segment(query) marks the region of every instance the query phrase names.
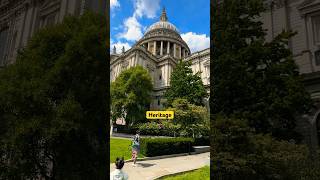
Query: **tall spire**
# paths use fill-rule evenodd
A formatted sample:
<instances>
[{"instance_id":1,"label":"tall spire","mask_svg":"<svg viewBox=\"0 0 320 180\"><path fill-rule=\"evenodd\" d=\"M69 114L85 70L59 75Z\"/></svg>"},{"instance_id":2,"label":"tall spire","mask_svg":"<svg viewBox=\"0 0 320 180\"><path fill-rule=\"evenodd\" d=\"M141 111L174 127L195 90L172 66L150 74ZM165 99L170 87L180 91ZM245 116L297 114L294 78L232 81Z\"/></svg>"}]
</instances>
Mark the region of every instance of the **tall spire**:
<instances>
[{"instance_id":1,"label":"tall spire","mask_svg":"<svg viewBox=\"0 0 320 180\"><path fill-rule=\"evenodd\" d=\"M162 14L160 18L160 21L167 21L168 19L166 13L165 7L163 7Z\"/></svg>"},{"instance_id":2,"label":"tall spire","mask_svg":"<svg viewBox=\"0 0 320 180\"><path fill-rule=\"evenodd\" d=\"M113 50L113 54L116 54L116 47L114 45Z\"/></svg>"}]
</instances>

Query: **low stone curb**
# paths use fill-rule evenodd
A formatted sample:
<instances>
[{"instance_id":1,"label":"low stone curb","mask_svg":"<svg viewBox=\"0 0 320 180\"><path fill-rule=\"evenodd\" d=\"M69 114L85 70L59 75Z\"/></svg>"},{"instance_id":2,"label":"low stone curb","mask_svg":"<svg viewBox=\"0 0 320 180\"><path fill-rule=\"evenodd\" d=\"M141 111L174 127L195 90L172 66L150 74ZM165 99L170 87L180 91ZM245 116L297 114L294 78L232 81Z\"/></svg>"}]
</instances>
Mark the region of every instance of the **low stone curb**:
<instances>
[{"instance_id":1,"label":"low stone curb","mask_svg":"<svg viewBox=\"0 0 320 180\"><path fill-rule=\"evenodd\" d=\"M152 157L138 158L137 161L141 161L152 160L162 159L176 157L185 156L198 154L207 153L205 152L191 152L190 154L188 153L173 154L169 155L157 156ZM133 160L131 159L129 160L125 160L125 162L133 162ZM209 152L208 150L207 152Z\"/></svg>"},{"instance_id":2,"label":"low stone curb","mask_svg":"<svg viewBox=\"0 0 320 180\"><path fill-rule=\"evenodd\" d=\"M197 168L185 171L176 173L173 173L165 175L156 176L154 179L155 180L157 180L164 177L177 175L178 174L190 172L197 170L201 168L203 167L201 167L199 168ZM204 167L206 166L202 166Z\"/></svg>"}]
</instances>

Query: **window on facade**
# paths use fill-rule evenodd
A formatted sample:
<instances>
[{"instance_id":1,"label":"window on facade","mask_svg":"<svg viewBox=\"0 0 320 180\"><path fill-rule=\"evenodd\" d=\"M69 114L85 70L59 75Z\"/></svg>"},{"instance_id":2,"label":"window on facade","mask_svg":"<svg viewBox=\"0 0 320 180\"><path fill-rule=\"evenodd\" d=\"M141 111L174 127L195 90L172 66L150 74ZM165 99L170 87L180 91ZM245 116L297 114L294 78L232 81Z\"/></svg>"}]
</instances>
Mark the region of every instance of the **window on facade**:
<instances>
[{"instance_id":1,"label":"window on facade","mask_svg":"<svg viewBox=\"0 0 320 180\"><path fill-rule=\"evenodd\" d=\"M170 46L169 50L169 54L172 56L173 56L174 50L174 49L173 45L174 47L173 43L170 43L170 44L169 48Z\"/></svg>"},{"instance_id":2,"label":"window on facade","mask_svg":"<svg viewBox=\"0 0 320 180\"><path fill-rule=\"evenodd\" d=\"M160 81L162 79L162 75L160 73L159 78Z\"/></svg>"},{"instance_id":3,"label":"window on facade","mask_svg":"<svg viewBox=\"0 0 320 180\"><path fill-rule=\"evenodd\" d=\"M166 55L167 53L167 42L165 41L163 41L163 55Z\"/></svg>"},{"instance_id":4,"label":"window on facade","mask_svg":"<svg viewBox=\"0 0 320 180\"><path fill-rule=\"evenodd\" d=\"M320 115L318 115L316 121L317 135L318 141L319 146L320 144Z\"/></svg>"},{"instance_id":5,"label":"window on facade","mask_svg":"<svg viewBox=\"0 0 320 180\"><path fill-rule=\"evenodd\" d=\"M11 53L13 53L15 49L17 37L17 30L14 34L14 36L12 40L11 51Z\"/></svg>"},{"instance_id":6,"label":"window on facade","mask_svg":"<svg viewBox=\"0 0 320 180\"><path fill-rule=\"evenodd\" d=\"M205 66L205 77L208 78L209 78L209 77L208 68L209 70L208 66Z\"/></svg>"},{"instance_id":7,"label":"window on facade","mask_svg":"<svg viewBox=\"0 0 320 180\"><path fill-rule=\"evenodd\" d=\"M5 55L5 51L7 39L8 32L8 28L5 29L1 30L0 31L0 66L4 64Z\"/></svg>"},{"instance_id":8,"label":"window on facade","mask_svg":"<svg viewBox=\"0 0 320 180\"><path fill-rule=\"evenodd\" d=\"M180 47L176 46L176 52L175 56L178 57L179 57L180 51L179 52L179 48Z\"/></svg>"},{"instance_id":9,"label":"window on facade","mask_svg":"<svg viewBox=\"0 0 320 180\"><path fill-rule=\"evenodd\" d=\"M312 18L313 28L314 40L315 42L313 43L320 45L320 15L316 16Z\"/></svg>"},{"instance_id":10,"label":"window on facade","mask_svg":"<svg viewBox=\"0 0 320 180\"><path fill-rule=\"evenodd\" d=\"M160 98L158 96L158 106L160 106Z\"/></svg>"},{"instance_id":11,"label":"window on facade","mask_svg":"<svg viewBox=\"0 0 320 180\"><path fill-rule=\"evenodd\" d=\"M55 14L51 14L47 16L46 21L46 25L53 25L55 22Z\"/></svg>"},{"instance_id":12,"label":"window on facade","mask_svg":"<svg viewBox=\"0 0 320 180\"><path fill-rule=\"evenodd\" d=\"M320 50L319 50L315 52L315 63L318 67L320 64Z\"/></svg>"},{"instance_id":13,"label":"window on facade","mask_svg":"<svg viewBox=\"0 0 320 180\"><path fill-rule=\"evenodd\" d=\"M161 44L162 43L157 41L156 44L156 55L160 55Z\"/></svg>"}]
</instances>

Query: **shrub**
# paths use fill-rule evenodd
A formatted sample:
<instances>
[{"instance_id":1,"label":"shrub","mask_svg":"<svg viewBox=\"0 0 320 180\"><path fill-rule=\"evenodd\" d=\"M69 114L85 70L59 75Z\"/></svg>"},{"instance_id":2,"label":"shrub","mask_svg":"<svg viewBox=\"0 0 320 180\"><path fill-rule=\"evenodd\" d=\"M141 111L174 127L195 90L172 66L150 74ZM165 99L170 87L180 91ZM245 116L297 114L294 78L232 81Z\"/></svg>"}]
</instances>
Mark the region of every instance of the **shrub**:
<instances>
[{"instance_id":1,"label":"shrub","mask_svg":"<svg viewBox=\"0 0 320 180\"><path fill-rule=\"evenodd\" d=\"M174 120L173 120L175 124L179 124L181 125L183 129L187 130L189 133L188 127L194 126L198 126L200 124L206 125L208 127L209 120L209 116L208 112L206 108L201 106L197 106L188 102L186 99L181 99L179 98L174 100L172 104L172 108L168 108L167 110L170 111L174 111ZM190 132L191 136L194 133Z\"/></svg>"},{"instance_id":2,"label":"shrub","mask_svg":"<svg viewBox=\"0 0 320 180\"><path fill-rule=\"evenodd\" d=\"M193 140L190 138L142 138L141 141L141 153L145 156L150 157L154 156L167 155L174 154L185 153L189 152L193 150L191 144L192 146Z\"/></svg>"},{"instance_id":3,"label":"shrub","mask_svg":"<svg viewBox=\"0 0 320 180\"><path fill-rule=\"evenodd\" d=\"M114 128L117 128L117 133L121 133L132 134L136 134L137 130L139 129L138 126L130 126L130 127L123 125L115 125Z\"/></svg>"},{"instance_id":4,"label":"shrub","mask_svg":"<svg viewBox=\"0 0 320 180\"><path fill-rule=\"evenodd\" d=\"M179 132L181 128L181 125L177 124L173 124L172 122L168 121L162 121L162 127L161 132L163 135L177 137L175 136L179 136Z\"/></svg>"},{"instance_id":5,"label":"shrub","mask_svg":"<svg viewBox=\"0 0 320 180\"><path fill-rule=\"evenodd\" d=\"M139 128L141 134L144 135L151 135L158 136L160 133L160 128L158 123L152 122L150 123L145 123L140 125Z\"/></svg>"},{"instance_id":6,"label":"shrub","mask_svg":"<svg viewBox=\"0 0 320 180\"><path fill-rule=\"evenodd\" d=\"M146 123L139 125L139 129L141 134L144 135L164 136L174 136L178 134L180 127L180 125L174 125L173 123L165 121L164 121L161 123L154 122Z\"/></svg>"}]
</instances>

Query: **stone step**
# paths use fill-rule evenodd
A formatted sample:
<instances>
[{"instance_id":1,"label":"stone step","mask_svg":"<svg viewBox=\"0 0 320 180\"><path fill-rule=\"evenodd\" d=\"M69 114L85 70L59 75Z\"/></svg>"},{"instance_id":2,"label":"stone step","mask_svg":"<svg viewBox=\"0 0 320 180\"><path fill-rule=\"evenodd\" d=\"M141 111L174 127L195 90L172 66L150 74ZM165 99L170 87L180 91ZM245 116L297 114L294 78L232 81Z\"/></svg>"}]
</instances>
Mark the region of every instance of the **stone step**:
<instances>
[{"instance_id":1,"label":"stone step","mask_svg":"<svg viewBox=\"0 0 320 180\"><path fill-rule=\"evenodd\" d=\"M210 152L210 146L193 146L195 153L199 153Z\"/></svg>"}]
</instances>

